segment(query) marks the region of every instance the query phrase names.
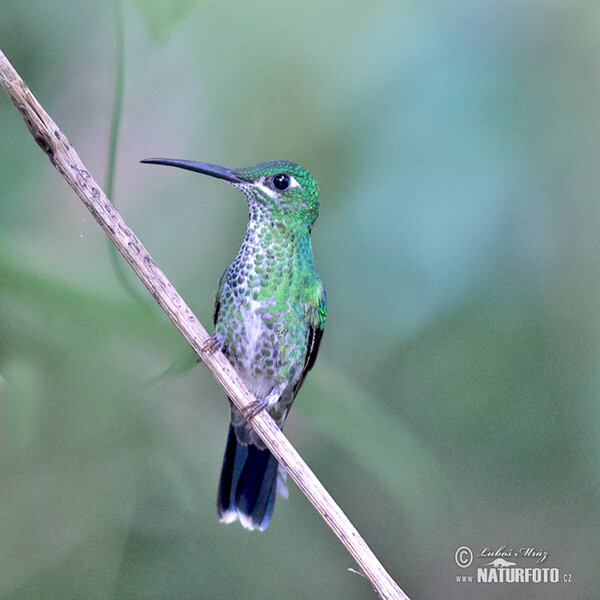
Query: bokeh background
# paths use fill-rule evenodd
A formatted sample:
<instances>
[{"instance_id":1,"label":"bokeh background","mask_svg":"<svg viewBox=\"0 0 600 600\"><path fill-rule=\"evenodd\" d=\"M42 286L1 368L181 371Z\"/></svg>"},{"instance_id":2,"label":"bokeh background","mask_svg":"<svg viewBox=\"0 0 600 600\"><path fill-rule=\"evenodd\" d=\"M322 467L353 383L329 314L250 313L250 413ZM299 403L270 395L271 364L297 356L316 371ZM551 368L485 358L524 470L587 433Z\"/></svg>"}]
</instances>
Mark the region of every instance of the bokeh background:
<instances>
[{"instance_id":1,"label":"bokeh background","mask_svg":"<svg viewBox=\"0 0 600 600\"><path fill-rule=\"evenodd\" d=\"M114 198L120 212L207 327L218 277L236 254L247 221L243 196L222 182L182 171L138 164L144 157L165 155L239 167L281 157L306 165L320 183L323 207L313 235L316 264L329 293L329 315L320 357L288 420L286 432L410 598L597 598L600 451L600 202L600 6L594 1L269 1L136 0L123 3L125 85ZM205 368L185 369L186 345L135 279L125 271L142 304L125 289L116 273L105 236L30 137L12 103L0 95L0 597L4 600L374 598L367 581L348 571L353 562L292 483L289 501L279 500L271 526L263 534L217 523L215 497L227 429L228 402ZM101 183L105 177L118 57L118 4L111 2L2 0L0 46ZM454 551L465 544L475 551L532 547L549 553L544 565L572 575L571 583L503 585L458 583L455 577L476 572L455 565ZM535 566L535 560L519 558L519 566Z\"/></svg>"}]
</instances>

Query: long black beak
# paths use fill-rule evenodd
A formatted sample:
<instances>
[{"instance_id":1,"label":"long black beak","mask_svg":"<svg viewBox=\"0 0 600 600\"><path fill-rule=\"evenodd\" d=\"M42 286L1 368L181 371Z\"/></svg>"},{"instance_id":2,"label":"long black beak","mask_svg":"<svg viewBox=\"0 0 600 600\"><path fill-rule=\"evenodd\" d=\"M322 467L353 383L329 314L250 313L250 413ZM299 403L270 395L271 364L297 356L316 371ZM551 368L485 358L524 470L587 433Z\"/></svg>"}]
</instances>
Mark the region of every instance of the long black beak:
<instances>
[{"instance_id":1,"label":"long black beak","mask_svg":"<svg viewBox=\"0 0 600 600\"><path fill-rule=\"evenodd\" d=\"M185 160L160 158L149 158L141 161L141 163L150 164L154 164L177 167L195 172L204 174L227 181L234 184L239 183L248 183L238 176L233 169L207 163L197 162Z\"/></svg>"}]
</instances>

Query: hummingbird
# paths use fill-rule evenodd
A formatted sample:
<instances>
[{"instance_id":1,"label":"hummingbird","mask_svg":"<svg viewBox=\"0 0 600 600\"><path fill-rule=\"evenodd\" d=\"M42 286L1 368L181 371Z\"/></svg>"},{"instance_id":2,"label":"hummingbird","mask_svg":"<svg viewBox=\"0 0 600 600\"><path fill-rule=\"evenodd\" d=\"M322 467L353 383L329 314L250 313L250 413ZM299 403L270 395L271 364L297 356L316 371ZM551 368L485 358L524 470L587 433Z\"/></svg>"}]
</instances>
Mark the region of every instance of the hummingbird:
<instances>
[{"instance_id":1,"label":"hummingbird","mask_svg":"<svg viewBox=\"0 0 600 600\"><path fill-rule=\"evenodd\" d=\"M265 408L281 429L292 404L308 373L315 364L323 332L327 310L326 292L314 266L310 232L319 214L320 200L317 182L307 170L295 163L281 160L262 163L247 168L233 169L206 163L175 159L151 158L140 162L178 167L224 180L243 192L248 203L249 217L244 239L235 259L220 278L213 315L214 333L210 342L220 348L258 401L245 415L230 402L230 425L221 474L217 502L220 521L228 524L237 520L247 529L265 530L272 518L276 492L287 498L286 473L246 420Z\"/></svg>"}]
</instances>

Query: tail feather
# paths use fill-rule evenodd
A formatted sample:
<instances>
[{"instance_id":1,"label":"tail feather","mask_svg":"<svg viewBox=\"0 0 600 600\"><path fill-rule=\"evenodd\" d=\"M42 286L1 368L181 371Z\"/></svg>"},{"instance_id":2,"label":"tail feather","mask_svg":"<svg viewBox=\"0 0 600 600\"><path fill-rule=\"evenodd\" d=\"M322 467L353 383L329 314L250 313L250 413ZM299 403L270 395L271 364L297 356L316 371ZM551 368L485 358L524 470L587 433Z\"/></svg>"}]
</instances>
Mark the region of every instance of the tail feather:
<instances>
[{"instance_id":1,"label":"tail feather","mask_svg":"<svg viewBox=\"0 0 600 600\"><path fill-rule=\"evenodd\" d=\"M253 445L245 445L238 442L234 429L230 426L220 481L217 506L221 522L229 523L239 519L243 526L249 529L257 529L264 530L269 523L273 512L277 488L278 462L268 449L262 450Z\"/></svg>"}]
</instances>

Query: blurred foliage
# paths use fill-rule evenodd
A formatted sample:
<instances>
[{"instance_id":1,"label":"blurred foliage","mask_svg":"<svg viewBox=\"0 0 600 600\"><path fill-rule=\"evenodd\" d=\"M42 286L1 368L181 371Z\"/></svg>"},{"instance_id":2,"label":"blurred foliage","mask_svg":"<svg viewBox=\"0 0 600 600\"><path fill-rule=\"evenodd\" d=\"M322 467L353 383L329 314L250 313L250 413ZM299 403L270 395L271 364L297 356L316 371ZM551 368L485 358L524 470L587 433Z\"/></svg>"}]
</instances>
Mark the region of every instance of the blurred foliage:
<instances>
[{"instance_id":1,"label":"blurred foliage","mask_svg":"<svg viewBox=\"0 0 600 600\"><path fill-rule=\"evenodd\" d=\"M596 598L600 462L600 257L597 240L600 229L600 109L599 8L595 2L412 2L238 2L135 0L124 3L125 91L115 189L120 211L204 323L209 324L217 280L238 249L247 213L240 193L215 180L138 164L143 157L162 155L239 166L285 157L309 167L321 185L323 210L314 232L315 261L328 289L330 309L321 356L291 414L285 430L403 588L414 598ZM119 284L101 231L33 142L9 100L0 96L0 471L0 598L7 599L373 598L367 581L346 571L354 564L297 490L278 504L271 527L262 535L218 524L214 504L229 412L224 396L203 367L160 375L188 351L159 309L144 311ZM105 172L117 63L115 4L111 1L91 3L4 0L0 22L1 47L98 179ZM550 552L546 564L574 574L571 584L502 586L456 584L455 549L465 544L474 549L535 546Z\"/></svg>"},{"instance_id":2,"label":"blurred foliage","mask_svg":"<svg viewBox=\"0 0 600 600\"><path fill-rule=\"evenodd\" d=\"M186 19L197 5L200 4L199 0L172 0L168 3L163 0L129 0L135 6L149 32L156 41L166 41L178 24Z\"/></svg>"}]
</instances>

